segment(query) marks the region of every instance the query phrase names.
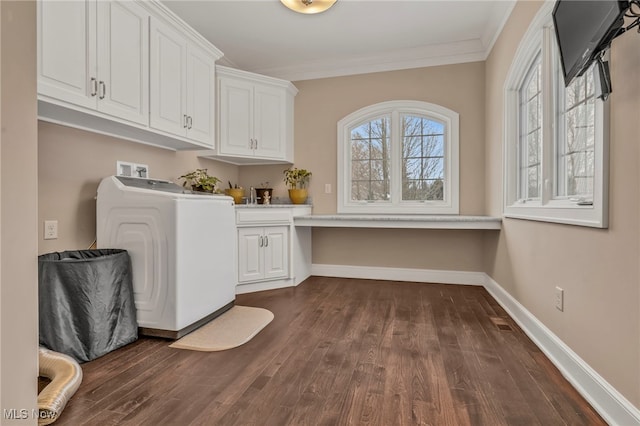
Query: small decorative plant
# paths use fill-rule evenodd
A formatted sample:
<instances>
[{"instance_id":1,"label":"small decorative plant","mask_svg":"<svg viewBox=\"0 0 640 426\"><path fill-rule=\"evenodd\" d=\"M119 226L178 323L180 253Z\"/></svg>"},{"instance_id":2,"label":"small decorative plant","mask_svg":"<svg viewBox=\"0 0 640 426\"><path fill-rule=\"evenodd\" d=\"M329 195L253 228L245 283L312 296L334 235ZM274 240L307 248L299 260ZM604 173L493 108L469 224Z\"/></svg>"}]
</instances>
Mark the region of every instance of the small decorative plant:
<instances>
[{"instance_id":1,"label":"small decorative plant","mask_svg":"<svg viewBox=\"0 0 640 426\"><path fill-rule=\"evenodd\" d=\"M202 192L214 192L216 186L220 181L217 177L211 176L207 173L207 169L196 169L196 170L181 176L179 178L184 179L183 186L191 185L192 190Z\"/></svg>"},{"instance_id":2,"label":"small decorative plant","mask_svg":"<svg viewBox=\"0 0 640 426\"><path fill-rule=\"evenodd\" d=\"M292 168L294 169L290 169L284 170L284 180L287 185L290 189L301 189L306 188L306 186L309 181L312 174L311 172L304 169Z\"/></svg>"},{"instance_id":3,"label":"small decorative plant","mask_svg":"<svg viewBox=\"0 0 640 426\"><path fill-rule=\"evenodd\" d=\"M308 196L306 186L310 179L312 173L304 169L290 168L284 171L284 180L289 188L289 197L294 204L304 204L306 201Z\"/></svg>"}]
</instances>

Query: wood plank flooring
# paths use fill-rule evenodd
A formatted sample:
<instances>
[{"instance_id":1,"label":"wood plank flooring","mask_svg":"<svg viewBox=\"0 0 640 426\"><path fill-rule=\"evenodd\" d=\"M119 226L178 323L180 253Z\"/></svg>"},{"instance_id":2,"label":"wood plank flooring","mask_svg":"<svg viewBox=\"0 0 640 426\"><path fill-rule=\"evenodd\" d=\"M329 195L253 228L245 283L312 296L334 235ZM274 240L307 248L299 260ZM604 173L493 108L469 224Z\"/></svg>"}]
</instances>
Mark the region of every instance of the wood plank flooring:
<instances>
[{"instance_id":1,"label":"wood plank flooring","mask_svg":"<svg viewBox=\"0 0 640 426\"><path fill-rule=\"evenodd\" d=\"M247 344L228 351L207 353L169 348L166 339L146 338L83 365L84 381L55 425L346 425L350 424L401 425L594 425L606 424L482 287L312 277L297 287L237 296L236 304L269 308L276 319Z\"/></svg>"}]
</instances>

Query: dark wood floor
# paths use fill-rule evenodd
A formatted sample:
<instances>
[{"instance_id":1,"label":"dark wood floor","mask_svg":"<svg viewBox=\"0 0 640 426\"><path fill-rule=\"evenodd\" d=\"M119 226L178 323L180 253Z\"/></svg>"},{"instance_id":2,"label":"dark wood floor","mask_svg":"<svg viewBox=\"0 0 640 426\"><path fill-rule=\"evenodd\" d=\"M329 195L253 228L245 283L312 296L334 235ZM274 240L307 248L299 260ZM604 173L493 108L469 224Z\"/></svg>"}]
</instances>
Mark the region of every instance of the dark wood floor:
<instances>
[{"instance_id":1,"label":"dark wood floor","mask_svg":"<svg viewBox=\"0 0 640 426\"><path fill-rule=\"evenodd\" d=\"M145 338L83 366L84 381L55 425L104 425L115 424L174 425L334 425L357 424L390 425L430 424L437 425L596 425L604 422L482 287L338 279L313 277L298 287L238 296L236 304L268 308L276 318L250 342L233 350L207 353L169 348L166 340Z\"/></svg>"}]
</instances>

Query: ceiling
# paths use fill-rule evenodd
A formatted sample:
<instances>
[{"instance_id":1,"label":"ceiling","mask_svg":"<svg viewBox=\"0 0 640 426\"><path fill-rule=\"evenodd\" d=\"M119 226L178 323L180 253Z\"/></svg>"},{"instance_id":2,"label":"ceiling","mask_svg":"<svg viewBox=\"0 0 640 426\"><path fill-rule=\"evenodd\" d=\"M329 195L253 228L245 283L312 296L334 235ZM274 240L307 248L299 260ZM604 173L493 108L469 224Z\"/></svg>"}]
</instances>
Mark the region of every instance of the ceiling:
<instances>
[{"instance_id":1,"label":"ceiling","mask_svg":"<svg viewBox=\"0 0 640 426\"><path fill-rule=\"evenodd\" d=\"M217 63L292 81L485 60L515 3L508 0L338 0L332 8L322 14L308 15L293 12L285 7L277 0L163 0L164 4L199 32L226 55Z\"/></svg>"}]
</instances>

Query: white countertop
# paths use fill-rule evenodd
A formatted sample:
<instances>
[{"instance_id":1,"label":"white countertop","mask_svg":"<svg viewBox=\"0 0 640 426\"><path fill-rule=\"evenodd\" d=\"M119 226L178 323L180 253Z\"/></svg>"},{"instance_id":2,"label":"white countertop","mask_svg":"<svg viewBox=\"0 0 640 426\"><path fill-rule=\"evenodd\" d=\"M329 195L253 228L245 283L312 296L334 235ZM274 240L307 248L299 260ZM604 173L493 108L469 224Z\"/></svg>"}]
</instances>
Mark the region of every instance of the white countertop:
<instances>
[{"instance_id":1,"label":"white countertop","mask_svg":"<svg viewBox=\"0 0 640 426\"><path fill-rule=\"evenodd\" d=\"M333 215L310 215L294 217L295 226L321 227L386 228L429 229L467 229L490 230L500 230L502 221L500 217L480 216L445 215L436 216L418 215L342 215L337 214Z\"/></svg>"},{"instance_id":2,"label":"white countertop","mask_svg":"<svg viewBox=\"0 0 640 426\"><path fill-rule=\"evenodd\" d=\"M310 208L313 206L309 204L236 204L235 207L239 209L260 209L281 208Z\"/></svg>"}]
</instances>

